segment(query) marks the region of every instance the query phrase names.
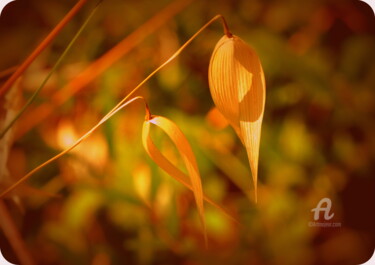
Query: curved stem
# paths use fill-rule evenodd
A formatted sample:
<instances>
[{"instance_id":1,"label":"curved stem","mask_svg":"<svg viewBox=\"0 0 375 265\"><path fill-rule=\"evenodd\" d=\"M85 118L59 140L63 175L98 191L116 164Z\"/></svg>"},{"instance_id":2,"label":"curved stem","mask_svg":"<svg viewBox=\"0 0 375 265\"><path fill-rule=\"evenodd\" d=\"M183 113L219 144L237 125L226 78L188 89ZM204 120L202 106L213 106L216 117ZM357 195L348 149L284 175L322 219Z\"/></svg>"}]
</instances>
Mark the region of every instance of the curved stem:
<instances>
[{"instance_id":1,"label":"curved stem","mask_svg":"<svg viewBox=\"0 0 375 265\"><path fill-rule=\"evenodd\" d=\"M104 118L108 115L109 115L124 102L131 96L143 85L152 77L169 63L175 59L196 37L204 30L209 26L215 21L218 19L222 19L223 26L224 28L224 32L228 37L232 37L232 35L230 32L226 22L223 16L219 14L218 14L203 26L189 39L171 56L163 63L152 72L142 81L130 92L113 108L109 112Z\"/></svg>"},{"instance_id":2,"label":"curved stem","mask_svg":"<svg viewBox=\"0 0 375 265\"><path fill-rule=\"evenodd\" d=\"M74 36L56 62L41 84L35 91L26 103L10 122L3 129L0 134L0 139L4 137L7 132L21 116L32 103L45 85L49 79L59 66L75 42L83 31L86 26L94 14L98 7L98 5L102 2L100 1L91 12L87 19L85 21Z\"/></svg>"},{"instance_id":3,"label":"curved stem","mask_svg":"<svg viewBox=\"0 0 375 265\"><path fill-rule=\"evenodd\" d=\"M225 16L219 15L222 20L222 22L224 30L225 36L226 34L228 38L232 38L233 36L232 34L229 30L229 28L225 19L224 17Z\"/></svg>"},{"instance_id":4,"label":"curved stem","mask_svg":"<svg viewBox=\"0 0 375 265\"><path fill-rule=\"evenodd\" d=\"M13 184L0 194L0 198L2 198L21 184L25 181L31 176L49 164L55 161L70 151L78 145L95 131L105 122L115 114L122 109L131 103L135 101L140 99L144 101L146 112L146 117L150 117L151 115L148 106L146 102L142 96L137 96L122 104L115 110L109 115L108 115L101 120L92 128L82 136L73 144L68 148L46 161L37 167L21 178Z\"/></svg>"},{"instance_id":5,"label":"curved stem","mask_svg":"<svg viewBox=\"0 0 375 265\"><path fill-rule=\"evenodd\" d=\"M121 109L137 99L142 99L145 103L146 115L146 119L150 119L151 115L148 107L143 97L139 96L127 101L130 96L131 96L143 85L152 77L169 63L175 59L198 35L215 21L218 19L222 19L225 34L229 37L233 36L229 31L228 27L225 20L223 16L219 14L214 17L197 31L194 35L190 38L170 57L162 64L158 67L152 72L142 81L129 93L113 108L109 112L90 130L79 139L70 147L59 153L59 154L48 160L31 171L8 188L0 194L0 198L3 197L22 183L39 170L67 153L79 144L85 139L101 125Z\"/></svg>"},{"instance_id":6,"label":"curved stem","mask_svg":"<svg viewBox=\"0 0 375 265\"><path fill-rule=\"evenodd\" d=\"M65 102L70 99L81 90L88 87L90 83L102 74L122 57L127 54L141 43L145 38L153 33L159 28L190 4L197 0L172 0L169 4L146 21L135 30L124 38L117 44L94 61L92 62L80 73L52 95L50 102L46 102L30 111L25 116L23 126L18 128L15 138L18 139L38 124L44 120L55 110Z\"/></svg>"}]
</instances>

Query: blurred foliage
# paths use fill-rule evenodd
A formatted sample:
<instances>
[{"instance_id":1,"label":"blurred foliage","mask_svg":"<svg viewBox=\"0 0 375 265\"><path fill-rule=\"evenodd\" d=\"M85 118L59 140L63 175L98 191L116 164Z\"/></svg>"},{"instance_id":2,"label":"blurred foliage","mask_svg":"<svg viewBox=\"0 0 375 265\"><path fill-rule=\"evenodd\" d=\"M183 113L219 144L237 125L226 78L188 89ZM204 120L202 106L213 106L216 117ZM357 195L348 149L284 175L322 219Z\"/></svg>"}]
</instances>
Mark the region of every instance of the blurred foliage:
<instances>
[{"instance_id":1,"label":"blurred foliage","mask_svg":"<svg viewBox=\"0 0 375 265\"><path fill-rule=\"evenodd\" d=\"M224 15L232 32L254 47L262 61L267 83L266 109L261 140L258 205L253 204L251 178L245 151L235 134L211 109L213 105L208 88L207 71L211 52L222 34L221 23L212 24L173 62L143 86L138 93L146 98L152 113L167 117L179 125L191 143L200 169L205 193L219 204L232 212L242 225L235 224L217 210L206 204L209 245L205 250L193 194L159 169L147 156L141 144L141 132L144 115L143 104L134 103L113 117L97 132L73 151L33 176L27 184L39 190L20 190L17 194L21 199L18 204L11 200L6 201L37 264L332 264L358 264L367 260L374 247L375 142L374 138L375 116L375 26L373 13L364 2L349 0L267 0L194 1L138 45L125 56L31 130L16 139L10 151L8 167L13 181L65 148L97 122L149 73L164 61L213 16L219 13ZM50 104L52 95L83 70L171 1L131 1L107 0L102 3L96 15L41 93L34 106ZM18 0L6 6L0 18L0 69L7 69L20 63L76 2L72 1L26 1ZM41 82L96 2L89 2L30 67L16 85L27 99ZM334 221L342 224L340 228L320 228L307 226L314 219L311 211L324 196L333 200ZM181 158L165 134L153 126L153 139L170 160L182 167ZM17 264L17 258L1 232L0 249L10 261ZM29 116L16 125L21 129ZM59 194L59 198L50 197L45 194ZM1 76L1 84L7 79Z\"/></svg>"}]
</instances>

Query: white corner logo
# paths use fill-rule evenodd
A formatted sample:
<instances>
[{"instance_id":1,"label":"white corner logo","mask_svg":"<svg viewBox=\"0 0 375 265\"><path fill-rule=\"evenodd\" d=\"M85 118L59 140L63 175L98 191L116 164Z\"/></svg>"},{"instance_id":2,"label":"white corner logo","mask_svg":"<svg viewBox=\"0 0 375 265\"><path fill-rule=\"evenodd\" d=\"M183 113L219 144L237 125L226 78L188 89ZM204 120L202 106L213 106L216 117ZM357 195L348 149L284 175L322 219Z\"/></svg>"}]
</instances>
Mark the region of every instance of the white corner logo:
<instances>
[{"instance_id":1,"label":"white corner logo","mask_svg":"<svg viewBox=\"0 0 375 265\"><path fill-rule=\"evenodd\" d=\"M365 3L370 6L375 16L375 0L359 0Z\"/></svg>"},{"instance_id":2,"label":"white corner logo","mask_svg":"<svg viewBox=\"0 0 375 265\"><path fill-rule=\"evenodd\" d=\"M314 212L314 219L315 221L319 219L320 213L321 211L324 212L324 219L327 220L331 220L334 215L334 213L333 212L330 216L329 213L331 209L332 205L332 204L331 200L328 198L324 198L320 200L316 208L315 208L310 211ZM325 202L326 206L327 207L322 207L322 206Z\"/></svg>"},{"instance_id":3,"label":"white corner logo","mask_svg":"<svg viewBox=\"0 0 375 265\"><path fill-rule=\"evenodd\" d=\"M327 198L322 198L318 203L316 207L311 210L311 212L314 212L314 222L310 222L307 224L311 227L341 227L341 223L330 222L326 222L330 220L334 217L334 212L330 213L331 211L332 203L331 199ZM323 222L317 222L320 218L321 212L323 212L323 218L324 218Z\"/></svg>"},{"instance_id":4,"label":"white corner logo","mask_svg":"<svg viewBox=\"0 0 375 265\"><path fill-rule=\"evenodd\" d=\"M8 262L3 256L1 252L1 248L0 250L0 265L15 265L13 264Z\"/></svg>"},{"instance_id":5,"label":"white corner logo","mask_svg":"<svg viewBox=\"0 0 375 265\"><path fill-rule=\"evenodd\" d=\"M0 0L0 17L1 15L1 14L5 6L11 2L15 0Z\"/></svg>"}]
</instances>

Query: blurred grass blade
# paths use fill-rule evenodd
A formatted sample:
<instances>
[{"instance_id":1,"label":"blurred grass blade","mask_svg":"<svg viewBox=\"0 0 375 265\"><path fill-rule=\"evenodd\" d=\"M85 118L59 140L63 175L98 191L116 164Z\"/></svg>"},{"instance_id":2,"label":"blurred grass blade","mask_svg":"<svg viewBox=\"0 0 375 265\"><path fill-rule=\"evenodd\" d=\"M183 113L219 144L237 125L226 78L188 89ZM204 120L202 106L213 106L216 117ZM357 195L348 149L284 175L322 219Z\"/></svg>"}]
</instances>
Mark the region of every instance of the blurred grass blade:
<instances>
[{"instance_id":1,"label":"blurred grass blade","mask_svg":"<svg viewBox=\"0 0 375 265\"><path fill-rule=\"evenodd\" d=\"M10 67L1 71L0 72L0 79L4 78L12 74L17 70L18 66L12 66L14 67Z\"/></svg>"},{"instance_id":2,"label":"blurred grass blade","mask_svg":"<svg viewBox=\"0 0 375 265\"><path fill-rule=\"evenodd\" d=\"M143 143L147 152L150 156L159 166L173 177L186 181L185 176L164 157L152 142L149 132L150 132L150 123L154 124L159 127L169 136L181 155L187 170L192 189L195 199L203 229L205 240L207 243L206 227L204 215L203 193L200 175L194 154L186 138L180 129L170 120L160 116L153 116L150 120L146 120L144 123L142 135Z\"/></svg>"},{"instance_id":3,"label":"blurred grass blade","mask_svg":"<svg viewBox=\"0 0 375 265\"><path fill-rule=\"evenodd\" d=\"M84 71L79 74L61 89L54 94L51 98L52 104L49 102L39 106L27 113L22 120L22 125L16 137L19 138L35 126L41 122L61 105L71 98L82 89L88 87L86 86L126 54L136 47L148 36L154 32L195 0L176 0L168 4L168 5L149 19L107 52L88 66ZM120 105L130 98L135 93L131 91L116 107ZM150 78L144 80L135 90L136 90ZM150 76L155 74L154 71Z\"/></svg>"},{"instance_id":4,"label":"blurred grass blade","mask_svg":"<svg viewBox=\"0 0 375 265\"><path fill-rule=\"evenodd\" d=\"M52 41L59 33L65 26L77 13L84 5L88 0L80 0L56 26L47 36L35 49L29 56L18 68L12 75L4 84L0 89L0 99L14 83L24 72L28 67L35 59Z\"/></svg>"},{"instance_id":5,"label":"blurred grass blade","mask_svg":"<svg viewBox=\"0 0 375 265\"><path fill-rule=\"evenodd\" d=\"M99 2L91 12L80 28L70 42L58 59L51 70L47 75L41 84L35 91L33 94L19 112L15 115L14 119L9 122L0 133L0 139L3 138L6 133L14 124L21 116L36 98L49 79L56 70L60 65L67 54L77 39L83 31L86 26L95 13L98 7L101 2Z\"/></svg>"},{"instance_id":6,"label":"blurred grass blade","mask_svg":"<svg viewBox=\"0 0 375 265\"><path fill-rule=\"evenodd\" d=\"M14 119L20 107L22 100L22 94L18 85L14 85L9 91L4 98L0 100L1 104L0 105L0 129L4 128L10 121ZM0 184L4 184L6 181L10 180L10 177L8 169L8 164L10 149L13 144L14 138L14 130L11 130L3 136L5 137L0 138Z\"/></svg>"},{"instance_id":7,"label":"blurred grass blade","mask_svg":"<svg viewBox=\"0 0 375 265\"><path fill-rule=\"evenodd\" d=\"M209 77L210 91L215 104L222 114L226 117L246 148L253 179L255 199L257 202L257 183L259 150L261 130L265 101L265 84L264 75L260 61L254 50L250 47L238 37L234 35L230 37L224 35L217 44L212 55L209 67Z\"/></svg>"}]
</instances>

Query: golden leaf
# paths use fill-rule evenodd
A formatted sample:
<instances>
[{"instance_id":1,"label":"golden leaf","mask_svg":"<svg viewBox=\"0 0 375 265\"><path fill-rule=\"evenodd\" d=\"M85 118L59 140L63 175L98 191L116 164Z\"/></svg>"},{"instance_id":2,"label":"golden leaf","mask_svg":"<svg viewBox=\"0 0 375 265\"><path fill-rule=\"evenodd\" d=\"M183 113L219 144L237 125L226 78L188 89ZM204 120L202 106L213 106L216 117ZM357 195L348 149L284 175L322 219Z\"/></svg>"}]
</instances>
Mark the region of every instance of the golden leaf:
<instances>
[{"instance_id":1,"label":"golden leaf","mask_svg":"<svg viewBox=\"0 0 375 265\"><path fill-rule=\"evenodd\" d=\"M173 177L186 183L190 182L192 191L193 191L201 223L202 223L205 240L207 243L206 226L204 216L204 206L203 202L204 198L200 175L194 154L187 139L179 128L170 120L160 116L152 116L151 119L145 121L143 127L142 138L144 147L151 158L164 170ZM166 159L164 155L159 151L153 143L150 137L150 125L151 123L161 128L170 138L176 146L182 157L188 173L189 179L186 179L185 175Z\"/></svg>"},{"instance_id":2,"label":"golden leaf","mask_svg":"<svg viewBox=\"0 0 375 265\"><path fill-rule=\"evenodd\" d=\"M246 148L250 166L252 173L255 192L255 201L257 201L257 185L258 163L261 128L265 103L265 82L263 70L259 59L254 50L238 37L234 35L229 37L225 34L217 44L212 55L209 67L209 83L211 95L216 106L232 126Z\"/></svg>"},{"instance_id":3,"label":"golden leaf","mask_svg":"<svg viewBox=\"0 0 375 265\"><path fill-rule=\"evenodd\" d=\"M159 150L154 144L152 140L149 135L150 123L146 121L143 126L143 130L142 137L143 145L147 153L155 163L167 173L187 188L193 191L193 188L190 182L189 177L170 162ZM223 208L219 205L203 194L203 199L210 204L216 208L222 213L234 222L239 224L239 221L235 218Z\"/></svg>"}]
</instances>

